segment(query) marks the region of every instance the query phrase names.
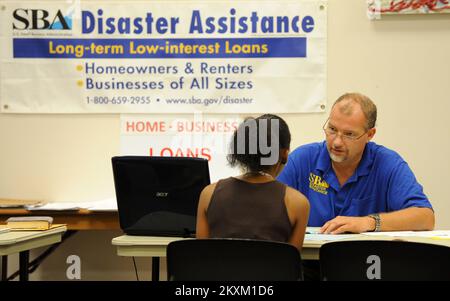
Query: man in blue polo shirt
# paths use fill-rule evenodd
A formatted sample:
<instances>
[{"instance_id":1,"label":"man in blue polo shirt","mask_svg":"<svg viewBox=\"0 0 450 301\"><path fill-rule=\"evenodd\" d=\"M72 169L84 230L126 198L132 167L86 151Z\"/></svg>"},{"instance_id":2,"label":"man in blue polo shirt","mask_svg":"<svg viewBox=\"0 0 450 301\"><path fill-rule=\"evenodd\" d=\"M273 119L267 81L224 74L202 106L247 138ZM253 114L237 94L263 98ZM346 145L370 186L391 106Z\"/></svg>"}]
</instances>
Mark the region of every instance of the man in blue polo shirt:
<instances>
[{"instance_id":1,"label":"man in blue polo shirt","mask_svg":"<svg viewBox=\"0 0 450 301\"><path fill-rule=\"evenodd\" d=\"M288 163L278 178L278 180L298 190L308 198L311 207L308 225L321 227L321 232L335 234L346 232L358 233L372 231L429 230L434 229L434 213L431 205L408 165L397 153L370 141L376 133L375 127L377 112L375 104L366 96L356 93L342 95L332 107L330 115L323 128L326 136L326 142L309 144L299 147L289 155Z\"/></svg>"}]
</instances>

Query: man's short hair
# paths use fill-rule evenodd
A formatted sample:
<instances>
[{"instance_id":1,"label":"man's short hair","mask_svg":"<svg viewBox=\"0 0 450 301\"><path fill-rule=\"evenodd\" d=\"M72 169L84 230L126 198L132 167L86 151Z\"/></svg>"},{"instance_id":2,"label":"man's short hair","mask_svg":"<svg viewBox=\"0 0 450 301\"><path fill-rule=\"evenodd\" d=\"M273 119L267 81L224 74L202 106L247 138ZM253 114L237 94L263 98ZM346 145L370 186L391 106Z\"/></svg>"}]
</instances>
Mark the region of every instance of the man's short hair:
<instances>
[{"instance_id":1,"label":"man's short hair","mask_svg":"<svg viewBox=\"0 0 450 301\"><path fill-rule=\"evenodd\" d=\"M338 103L344 100L351 100L359 104L366 118L366 130L368 130L375 127L376 123L377 115L377 107L370 98L362 94L358 93L346 93L338 98L333 105L333 107ZM343 113L351 114L352 110L352 102L342 108Z\"/></svg>"}]
</instances>

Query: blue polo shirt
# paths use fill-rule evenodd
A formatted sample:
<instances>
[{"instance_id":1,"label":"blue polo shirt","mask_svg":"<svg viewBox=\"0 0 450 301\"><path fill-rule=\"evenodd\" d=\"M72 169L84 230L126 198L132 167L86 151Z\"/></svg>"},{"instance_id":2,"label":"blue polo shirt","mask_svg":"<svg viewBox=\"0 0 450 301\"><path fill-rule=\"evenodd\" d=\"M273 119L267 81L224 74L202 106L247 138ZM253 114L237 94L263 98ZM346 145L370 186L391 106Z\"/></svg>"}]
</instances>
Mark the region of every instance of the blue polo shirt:
<instances>
[{"instance_id":1,"label":"blue polo shirt","mask_svg":"<svg viewBox=\"0 0 450 301\"><path fill-rule=\"evenodd\" d=\"M413 173L406 162L395 152L370 141L366 146L361 160L356 170L341 188L331 164L331 160L325 142L304 145L299 147L289 155L288 163L279 176L278 180L299 191L307 197L310 203L310 214L308 226L321 226L326 222L338 216L365 216L369 214L394 211L411 207L420 207L433 208L423 192L423 188L417 181Z\"/></svg>"}]
</instances>

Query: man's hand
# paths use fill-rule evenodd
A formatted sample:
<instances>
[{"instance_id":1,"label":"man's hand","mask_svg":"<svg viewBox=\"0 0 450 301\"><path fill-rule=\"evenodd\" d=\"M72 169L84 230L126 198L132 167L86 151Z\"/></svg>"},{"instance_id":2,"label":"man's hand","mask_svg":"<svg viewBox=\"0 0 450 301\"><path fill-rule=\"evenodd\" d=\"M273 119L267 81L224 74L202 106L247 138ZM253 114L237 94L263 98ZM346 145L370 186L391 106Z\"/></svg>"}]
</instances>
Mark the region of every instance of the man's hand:
<instances>
[{"instance_id":1,"label":"man's hand","mask_svg":"<svg viewBox=\"0 0 450 301\"><path fill-rule=\"evenodd\" d=\"M356 233L360 233L369 231L373 231L375 228L375 221L373 218L365 216L366 217L357 217L337 216L337 217L325 223L320 229L320 233L327 234L340 234L346 232Z\"/></svg>"}]
</instances>

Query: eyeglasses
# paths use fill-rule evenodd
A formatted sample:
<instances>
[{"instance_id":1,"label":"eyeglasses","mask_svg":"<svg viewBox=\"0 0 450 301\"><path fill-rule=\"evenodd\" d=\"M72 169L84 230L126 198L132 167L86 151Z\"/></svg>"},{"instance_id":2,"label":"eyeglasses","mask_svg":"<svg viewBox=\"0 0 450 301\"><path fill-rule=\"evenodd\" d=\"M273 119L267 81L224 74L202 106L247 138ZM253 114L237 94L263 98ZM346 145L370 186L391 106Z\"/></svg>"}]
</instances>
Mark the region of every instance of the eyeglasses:
<instances>
[{"instance_id":1,"label":"eyeglasses","mask_svg":"<svg viewBox=\"0 0 450 301\"><path fill-rule=\"evenodd\" d=\"M341 133L340 134L343 140L350 141L355 141L359 139L369 132L368 131L367 129L364 133L358 136L357 134L351 131L345 131ZM326 136L331 137L334 139L338 134L339 136L339 131L333 126L329 124L328 118L323 127L324 133L325 131Z\"/></svg>"}]
</instances>

